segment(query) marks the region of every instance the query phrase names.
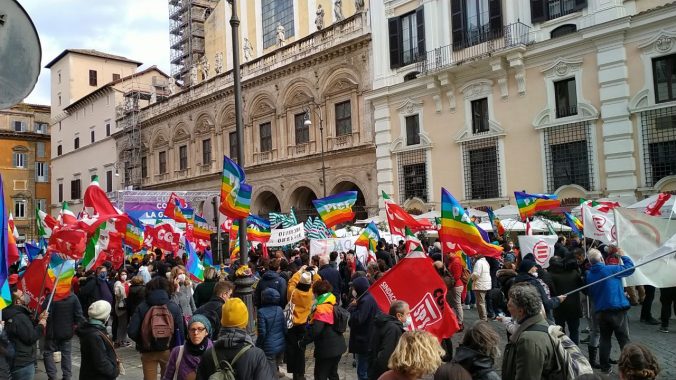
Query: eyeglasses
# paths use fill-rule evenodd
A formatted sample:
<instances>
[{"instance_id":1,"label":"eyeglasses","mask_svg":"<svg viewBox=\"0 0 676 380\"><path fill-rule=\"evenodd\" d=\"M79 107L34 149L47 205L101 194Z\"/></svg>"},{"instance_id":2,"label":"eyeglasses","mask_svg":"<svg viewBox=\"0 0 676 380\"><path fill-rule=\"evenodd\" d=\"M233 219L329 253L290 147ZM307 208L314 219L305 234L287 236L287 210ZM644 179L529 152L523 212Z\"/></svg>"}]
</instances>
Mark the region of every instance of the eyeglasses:
<instances>
[{"instance_id":1,"label":"eyeglasses","mask_svg":"<svg viewBox=\"0 0 676 380\"><path fill-rule=\"evenodd\" d=\"M200 333L205 331L207 329L203 327L197 327L195 328L190 328L189 331L191 333Z\"/></svg>"}]
</instances>

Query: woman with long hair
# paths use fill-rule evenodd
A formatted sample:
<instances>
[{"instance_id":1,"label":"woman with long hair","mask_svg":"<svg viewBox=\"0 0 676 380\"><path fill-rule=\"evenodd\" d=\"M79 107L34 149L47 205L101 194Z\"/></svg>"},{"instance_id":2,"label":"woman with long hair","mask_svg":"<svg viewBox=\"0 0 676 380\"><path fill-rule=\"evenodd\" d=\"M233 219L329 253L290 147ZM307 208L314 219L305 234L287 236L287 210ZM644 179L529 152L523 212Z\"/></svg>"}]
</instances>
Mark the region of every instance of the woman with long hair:
<instances>
[{"instance_id":1,"label":"woman with long hair","mask_svg":"<svg viewBox=\"0 0 676 380\"><path fill-rule=\"evenodd\" d=\"M466 331L460 344L451 362L445 364L436 371L434 380L451 380L462 379L468 377L475 380L500 380L500 375L498 375L494 368L495 361L500 354L499 349L500 337L496 331L485 321L477 321L470 329ZM467 375L457 376L459 372Z\"/></svg>"},{"instance_id":2,"label":"woman with long hair","mask_svg":"<svg viewBox=\"0 0 676 380\"><path fill-rule=\"evenodd\" d=\"M173 292L171 295L171 300L180 306L186 325L196 309L195 302L193 296L192 282L186 272L186 268L182 265L177 265L170 271L170 281L172 282Z\"/></svg>"},{"instance_id":3,"label":"woman with long hair","mask_svg":"<svg viewBox=\"0 0 676 380\"><path fill-rule=\"evenodd\" d=\"M656 358L652 352L644 345L637 343L628 343L623 349L618 362L619 371L621 380L654 380L660 372L660 368Z\"/></svg>"},{"instance_id":4,"label":"woman with long hair","mask_svg":"<svg viewBox=\"0 0 676 380\"><path fill-rule=\"evenodd\" d=\"M441 357L444 353L436 337L425 331L407 331L401 337L397 345L388 362L388 367L391 369L381 375L377 380L415 380L435 372L441 363Z\"/></svg>"}]
</instances>

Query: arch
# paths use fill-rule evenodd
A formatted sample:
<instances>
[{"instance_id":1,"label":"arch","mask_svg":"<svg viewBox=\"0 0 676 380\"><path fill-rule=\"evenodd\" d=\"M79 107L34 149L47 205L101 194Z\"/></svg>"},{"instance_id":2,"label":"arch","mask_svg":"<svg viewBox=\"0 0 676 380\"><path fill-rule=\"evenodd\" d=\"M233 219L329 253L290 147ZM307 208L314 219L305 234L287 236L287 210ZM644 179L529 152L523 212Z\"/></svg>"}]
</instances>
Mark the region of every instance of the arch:
<instances>
[{"instance_id":1,"label":"arch","mask_svg":"<svg viewBox=\"0 0 676 380\"><path fill-rule=\"evenodd\" d=\"M582 187L576 184L571 184L567 185L560 186L554 193L561 199L574 198L583 198L587 197L587 191Z\"/></svg>"},{"instance_id":2,"label":"arch","mask_svg":"<svg viewBox=\"0 0 676 380\"><path fill-rule=\"evenodd\" d=\"M179 122L179 123L175 125L172 129L172 142L183 141L188 140L191 136L190 131L186 124L183 122Z\"/></svg>"},{"instance_id":3,"label":"arch","mask_svg":"<svg viewBox=\"0 0 676 380\"><path fill-rule=\"evenodd\" d=\"M672 176L667 176L660 179L653 187L656 190L660 192L671 192L676 191L676 175L670 175Z\"/></svg>"},{"instance_id":4,"label":"arch","mask_svg":"<svg viewBox=\"0 0 676 380\"><path fill-rule=\"evenodd\" d=\"M408 199L403 203L403 207L409 214L414 215L418 215L423 214L427 209L426 204L421 198L413 197Z\"/></svg>"},{"instance_id":5,"label":"arch","mask_svg":"<svg viewBox=\"0 0 676 380\"><path fill-rule=\"evenodd\" d=\"M204 135L210 133L214 129L215 125L214 118L207 112L202 112L197 116L192 133L194 135Z\"/></svg>"},{"instance_id":6,"label":"arch","mask_svg":"<svg viewBox=\"0 0 676 380\"><path fill-rule=\"evenodd\" d=\"M300 186L292 190L294 191L290 194L289 201L290 207L293 207L297 218L298 222L305 222L309 216L318 216L317 212L311 200L317 199L316 192L312 188L305 186Z\"/></svg>"},{"instance_id":7,"label":"arch","mask_svg":"<svg viewBox=\"0 0 676 380\"><path fill-rule=\"evenodd\" d=\"M281 212L281 205L278 197L273 191L269 190L263 190L256 196L252 206L252 212L262 217L267 218L270 212Z\"/></svg>"},{"instance_id":8,"label":"arch","mask_svg":"<svg viewBox=\"0 0 676 380\"><path fill-rule=\"evenodd\" d=\"M301 77L294 80L288 84L286 88L282 93L281 99L283 103L282 104L286 107L298 105L305 105L318 98L313 90L314 86L312 82L307 78Z\"/></svg>"},{"instance_id":9,"label":"arch","mask_svg":"<svg viewBox=\"0 0 676 380\"><path fill-rule=\"evenodd\" d=\"M328 94L340 92L348 88L359 88L360 84L358 72L353 67L346 65L342 65L328 70L321 80L320 92L324 97Z\"/></svg>"},{"instance_id":10,"label":"arch","mask_svg":"<svg viewBox=\"0 0 676 380\"><path fill-rule=\"evenodd\" d=\"M353 182L348 180L337 182L331 191L331 194L335 194L346 191L357 191L357 199L355 203L352 208L355 214L355 219L357 220L364 219L368 218L368 211L366 207L366 199L363 192L360 187Z\"/></svg>"},{"instance_id":11,"label":"arch","mask_svg":"<svg viewBox=\"0 0 676 380\"><path fill-rule=\"evenodd\" d=\"M251 101L246 108L244 114L248 116L251 121L258 116L267 115L276 112L276 106L275 97L269 92L261 90L253 96Z\"/></svg>"},{"instance_id":12,"label":"arch","mask_svg":"<svg viewBox=\"0 0 676 380\"><path fill-rule=\"evenodd\" d=\"M224 130L226 126L235 125L235 108L234 103L226 103L217 114L216 121L216 127L220 130Z\"/></svg>"},{"instance_id":13,"label":"arch","mask_svg":"<svg viewBox=\"0 0 676 380\"><path fill-rule=\"evenodd\" d=\"M165 146L169 144L168 134L166 128L160 127L161 128L156 128L150 139L151 143L150 144L152 150L156 148Z\"/></svg>"}]
</instances>

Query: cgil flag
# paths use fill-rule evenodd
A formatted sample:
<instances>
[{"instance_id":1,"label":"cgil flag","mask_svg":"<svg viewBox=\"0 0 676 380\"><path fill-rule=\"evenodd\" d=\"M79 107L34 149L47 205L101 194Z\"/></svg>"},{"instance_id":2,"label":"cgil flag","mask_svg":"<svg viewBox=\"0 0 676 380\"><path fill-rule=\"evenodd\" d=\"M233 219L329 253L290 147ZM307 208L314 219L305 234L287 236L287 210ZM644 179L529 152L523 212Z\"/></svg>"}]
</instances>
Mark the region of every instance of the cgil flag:
<instances>
[{"instance_id":1,"label":"cgil flag","mask_svg":"<svg viewBox=\"0 0 676 380\"><path fill-rule=\"evenodd\" d=\"M386 215L388 220L388 224L390 229L390 233L394 235L405 236L405 228L409 227L414 233L423 230L433 229L433 227L429 221L425 219L417 220L414 218L398 205L391 201L385 202Z\"/></svg>"},{"instance_id":2,"label":"cgil flag","mask_svg":"<svg viewBox=\"0 0 676 380\"><path fill-rule=\"evenodd\" d=\"M330 228L339 224L349 222L354 219L355 214L352 209L357 199L357 191L347 191L312 201L320 216L328 228Z\"/></svg>"},{"instance_id":3,"label":"cgil flag","mask_svg":"<svg viewBox=\"0 0 676 380\"><path fill-rule=\"evenodd\" d=\"M28 297L29 301L27 307L34 310L40 307L54 285L54 283L51 277L46 275L47 273L51 255L46 255L32 261L20 277L17 287L23 291ZM44 290L43 287L43 279L44 281Z\"/></svg>"},{"instance_id":4,"label":"cgil flag","mask_svg":"<svg viewBox=\"0 0 676 380\"><path fill-rule=\"evenodd\" d=\"M223 171L221 185L221 203L219 208L220 212L229 217L235 219L243 219L247 217L250 211L251 195L251 186L245 183L245 174L242 168L228 157L224 155Z\"/></svg>"},{"instance_id":5,"label":"cgil flag","mask_svg":"<svg viewBox=\"0 0 676 380\"><path fill-rule=\"evenodd\" d=\"M361 233L354 243L356 245L367 247L371 252L376 252L377 244L380 239L380 237L378 229L374 222L370 222L368 225L363 228Z\"/></svg>"},{"instance_id":6,"label":"cgil flag","mask_svg":"<svg viewBox=\"0 0 676 380\"><path fill-rule=\"evenodd\" d=\"M523 192L514 192L518 209L522 219L529 218L538 212L552 209L560 207L560 202L555 194L531 194Z\"/></svg>"},{"instance_id":7,"label":"cgil flag","mask_svg":"<svg viewBox=\"0 0 676 380\"><path fill-rule=\"evenodd\" d=\"M405 245L407 255L412 252L419 252L424 253L424 249L421 242L413 232L406 226L405 232L406 236Z\"/></svg>"}]
</instances>

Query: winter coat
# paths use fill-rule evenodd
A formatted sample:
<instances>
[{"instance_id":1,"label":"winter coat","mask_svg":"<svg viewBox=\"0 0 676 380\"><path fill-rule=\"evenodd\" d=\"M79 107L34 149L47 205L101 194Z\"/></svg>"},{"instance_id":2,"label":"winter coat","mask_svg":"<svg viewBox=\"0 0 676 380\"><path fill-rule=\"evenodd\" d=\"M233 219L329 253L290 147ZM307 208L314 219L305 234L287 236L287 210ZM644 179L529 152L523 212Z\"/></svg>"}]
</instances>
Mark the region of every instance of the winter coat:
<instances>
[{"instance_id":1,"label":"winter coat","mask_svg":"<svg viewBox=\"0 0 676 380\"><path fill-rule=\"evenodd\" d=\"M339 333L333 328L334 316L333 308L336 307L336 297L331 293L327 293L329 298L317 305L310 321L308 332L303 341L304 346L314 341L314 359L323 359L339 357L348 349L344 339L343 334Z\"/></svg>"},{"instance_id":2,"label":"winter coat","mask_svg":"<svg viewBox=\"0 0 676 380\"><path fill-rule=\"evenodd\" d=\"M115 299L113 307L113 311L119 316L127 312L126 308L120 310L120 302L125 300L128 296L126 288L128 288L124 283L120 281L116 281L113 286L114 292L114 297Z\"/></svg>"},{"instance_id":3,"label":"winter coat","mask_svg":"<svg viewBox=\"0 0 676 380\"><path fill-rule=\"evenodd\" d=\"M177 379L186 379L189 374L195 373L202 357L191 355L185 345L181 346L175 347L172 350L167 363L165 372L162 377L163 380L173 380L176 371L178 371L178 375ZM180 363L177 363L178 357L181 347L184 347L182 358ZM213 345L212 341L207 336L207 349L211 348Z\"/></svg>"},{"instance_id":4,"label":"winter coat","mask_svg":"<svg viewBox=\"0 0 676 380\"><path fill-rule=\"evenodd\" d=\"M211 324L212 330L210 337L214 341L218 338L221 326L222 307L225 302L222 298L216 296L212 296L210 300L197 309L193 314L200 314L206 316Z\"/></svg>"},{"instance_id":5,"label":"winter coat","mask_svg":"<svg viewBox=\"0 0 676 380\"><path fill-rule=\"evenodd\" d=\"M6 330L9 341L13 343L15 351L14 364L13 368L21 368L35 363L36 347L36 343L44 332L43 326L40 324L34 325L31 319L31 311L24 306L14 304L2 310L2 318L5 323L4 330Z\"/></svg>"},{"instance_id":6,"label":"winter coat","mask_svg":"<svg viewBox=\"0 0 676 380\"><path fill-rule=\"evenodd\" d=\"M178 291L174 292L171 297L171 300L179 306L182 312L182 315L186 317L191 317L196 309L195 303L192 294L192 290L190 286L183 285L179 285Z\"/></svg>"},{"instance_id":7,"label":"winter coat","mask_svg":"<svg viewBox=\"0 0 676 380\"><path fill-rule=\"evenodd\" d=\"M514 279L514 284L524 282L529 284L535 287L538 291L541 297L546 314L548 319L553 320L553 309L557 308L561 304L560 300L556 297L548 297L546 292L543 286L538 279L527 273L519 273Z\"/></svg>"},{"instance_id":8,"label":"winter coat","mask_svg":"<svg viewBox=\"0 0 676 380\"><path fill-rule=\"evenodd\" d=\"M197 285L194 291L193 297L196 308L199 308L210 300L213 294L213 290L218 281L219 280L215 278L210 280L204 280L206 281Z\"/></svg>"},{"instance_id":9,"label":"winter coat","mask_svg":"<svg viewBox=\"0 0 676 380\"><path fill-rule=\"evenodd\" d=\"M473 380L502 380L494 368L494 360L488 356L465 346L460 345L456 351L452 360L452 361L461 365L472 375Z\"/></svg>"},{"instance_id":10,"label":"winter coat","mask_svg":"<svg viewBox=\"0 0 676 380\"><path fill-rule=\"evenodd\" d=\"M578 269L568 269L555 265L550 264L548 271L550 274L556 290L555 296L561 295L578 288L585 284ZM582 310L579 291L569 295L553 312L555 319L572 318L582 318Z\"/></svg>"},{"instance_id":11,"label":"winter coat","mask_svg":"<svg viewBox=\"0 0 676 380\"><path fill-rule=\"evenodd\" d=\"M78 329L77 334L80 339L81 363L79 378L83 380L94 379L116 379L119 374L116 354L113 346L101 335L107 333L104 324L94 324L87 322Z\"/></svg>"},{"instance_id":12,"label":"winter coat","mask_svg":"<svg viewBox=\"0 0 676 380\"><path fill-rule=\"evenodd\" d=\"M475 263L472 275L473 277L473 290L484 291L489 291L492 287L492 282L490 272L490 266L485 258L482 257L475 262Z\"/></svg>"},{"instance_id":13,"label":"winter coat","mask_svg":"<svg viewBox=\"0 0 676 380\"><path fill-rule=\"evenodd\" d=\"M455 255L451 255L450 262L448 266L449 271L453 279L453 287L465 286L464 285L461 279L463 268L459 258L458 259Z\"/></svg>"},{"instance_id":14,"label":"winter coat","mask_svg":"<svg viewBox=\"0 0 676 380\"><path fill-rule=\"evenodd\" d=\"M110 298L109 303L111 303L111 309L114 305L114 295L113 286L107 281L102 280L96 277L89 277L81 287L79 293L80 302L85 318L88 318L88 309L91 304L99 300L107 300L103 293L102 295L101 288L107 287L110 293Z\"/></svg>"},{"instance_id":15,"label":"winter coat","mask_svg":"<svg viewBox=\"0 0 676 380\"><path fill-rule=\"evenodd\" d=\"M381 259L384 261L388 268L391 268L393 265L392 258L389 252L385 251L386 250L379 249L376 253L376 259L381 260Z\"/></svg>"},{"instance_id":16,"label":"winter coat","mask_svg":"<svg viewBox=\"0 0 676 380\"><path fill-rule=\"evenodd\" d=\"M268 288L273 288L279 293L280 297L278 301L278 305L283 308L286 304L287 283L277 272L273 271L266 271L261 278L258 283L255 290L254 295L254 303L256 306L260 306L262 301L261 295L264 290Z\"/></svg>"},{"instance_id":17,"label":"winter coat","mask_svg":"<svg viewBox=\"0 0 676 380\"><path fill-rule=\"evenodd\" d=\"M145 285L131 285L129 289L129 294L127 298L127 308L129 315L129 319L135 313L137 308L140 304L145 298Z\"/></svg>"},{"instance_id":18,"label":"winter coat","mask_svg":"<svg viewBox=\"0 0 676 380\"><path fill-rule=\"evenodd\" d=\"M72 338L74 334L75 327L85 321L80 303L77 297L73 293L69 296L62 300L52 302L50 306L46 330L45 338L49 340L68 340Z\"/></svg>"},{"instance_id":19,"label":"winter coat","mask_svg":"<svg viewBox=\"0 0 676 380\"><path fill-rule=\"evenodd\" d=\"M368 282L364 277L365 287L360 286L362 281L355 280L355 288L358 297L361 296L357 301L356 305L352 305L347 309L350 313L349 324L350 329L349 344L349 352L357 354L368 354L368 346L373 330L373 325L374 317L380 312L376 302L372 295L367 292L368 286Z\"/></svg>"},{"instance_id":20,"label":"winter coat","mask_svg":"<svg viewBox=\"0 0 676 380\"><path fill-rule=\"evenodd\" d=\"M288 301L293 303L294 307L293 314L293 325L305 325L307 322L313 302L313 294L310 286L304 286L308 289L304 289L303 284L299 284L299 282L302 271L299 271L294 274L289 281L287 296ZM312 277L312 283L314 283L321 280L323 278L318 274L314 273Z\"/></svg>"},{"instance_id":21,"label":"winter coat","mask_svg":"<svg viewBox=\"0 0 676 380\"><path fill-rule=\"evenodd\" d=\"M556 355L549 334L542 331L534 331L530 328L536 324L546 328L548 324L544 318L539 314L522 321L517 330L510 338L505 350L502 366L502 378L506 380L529 380L546 379L548 374L556 367Z\"/></svg>"},{"instance_id":22,"label":"winter coat","mask_svg":"<svg viewBox=\"0 0 676 380\"><path fill-rule=\"evenodd\" d=\"M627 277L633 274L633 269L627 272L594 285L589 288L589 294L592 300L595 312L608 311L626 310L630 308L630 303L624 293L622 281L622 277ZM602 263L597 263L593 265L587 273L586 280L587 284L591 283L626 269L633 268L635 263L627 256L622 256L622 265L606 265Z\"/></svg>"},{"instance_id":23,"label":"winter coat","mask_svg":"<svg viewBox=\"0 0 676 380\"><path fill-rule=\"evenodd\" d=\"M146 295L146 300L141 303L130 320L128 328L128 336L136 342L136 349L141 352L147 352L142 347L142 333L141 328L146 314L149 310L151 306L166 305L172 315L174 324L174 330L173 341L170 347L176 346L176 341L179 337L185 337L185 328L182 314L179 306L170 300L166 291L162 289L155 289Z\"/></svg>"},{"instance_id":24,"label":"winter coat","mask_svg":"<svg viewBox=\"0 0 676 380\"><path fill-rule=\"evenodd\" d=\"M269 287L262 291L261 305L258 309L258 320L257 318L258 335L256 346L262 349L268 357L273 357L280 353L285 351L285 345L286 325L283 310L279 305L280 294L273 288Z\"/></svg>"},{"instance_id":25,"label":"winter coat","mask_svg":"<svg viewBox=\"0 0 676 380\"><path fill-rule=\"evenodd\" d=\"M388 369L388 361L396 346L401 336L405 332L402 322L395 317L388 314L379 314L374 317L374 330L370 345L370 350L368 370L368 376L370 380L375 380Z\"/></svg>"},{"instance_id":26,"label":"winter coat","mask_svg":"<svg viewBox=\"0 0 676 380\"><path fill-rule=\"evenodd\" d=\"M11 368L8 362L7 351L9 348L9 342L6 331L2 331L0 334L0 380L10 380L10 372Z\"/></svg>"},{"instance_id":27,"label":"winter coat","mask_svg":"<svg viewBox=\"0 0 676 380\"><path fill-rule=\"evenodd\" d=\"M197 370L196 380L207 380L216 371L215 364L212 357L212 351L216 350L217 357L231 362L234 357L246 343L253 346L239 357L233 366L236 380L278 380L277 371L273 369L272 365L267 359L264 352L259 348L254 346L253 342L246 330L234 328L223 328L221 336L214 344L212 348L207 349L203 355Z\"/></svg>"},{"instance_id":28,"label":"winter coat","mask_svg":"<svg viewBox=\"0 0 676 380\"><path fill-rule=\"evenodd\" d=\"M323 278L321 279L327 280L331 284L333 289L332 292L336 298L336 300L340 300L341 288L341 282L342 282L340 274L337 269L334 268L327 264L320 267L318 274Z\"/></svg>"}]
</instances>

